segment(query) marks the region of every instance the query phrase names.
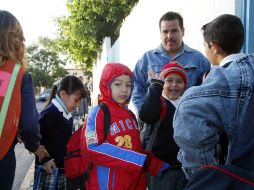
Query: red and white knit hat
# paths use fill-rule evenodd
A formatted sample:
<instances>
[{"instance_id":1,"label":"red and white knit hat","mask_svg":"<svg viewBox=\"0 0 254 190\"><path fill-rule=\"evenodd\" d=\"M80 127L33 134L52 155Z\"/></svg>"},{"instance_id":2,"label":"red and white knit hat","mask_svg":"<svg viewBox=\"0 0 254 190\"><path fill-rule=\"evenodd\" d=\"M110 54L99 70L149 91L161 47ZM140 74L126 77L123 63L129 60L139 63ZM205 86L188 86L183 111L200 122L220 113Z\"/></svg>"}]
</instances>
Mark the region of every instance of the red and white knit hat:
<instances>
[{"instance_id":1,"label":"red and white knit hat","mask_svg":"<svg viewBox=\"0 0 254 190\"><path fill-rule=\"evenodd\" d=\"M187 82L186 72L185 70L178 62L174 61L167 63L162 69L160 73L161 75L164 79L170 74L178 74L183 80L186 86Z\"/></svg>"}]
</instances>

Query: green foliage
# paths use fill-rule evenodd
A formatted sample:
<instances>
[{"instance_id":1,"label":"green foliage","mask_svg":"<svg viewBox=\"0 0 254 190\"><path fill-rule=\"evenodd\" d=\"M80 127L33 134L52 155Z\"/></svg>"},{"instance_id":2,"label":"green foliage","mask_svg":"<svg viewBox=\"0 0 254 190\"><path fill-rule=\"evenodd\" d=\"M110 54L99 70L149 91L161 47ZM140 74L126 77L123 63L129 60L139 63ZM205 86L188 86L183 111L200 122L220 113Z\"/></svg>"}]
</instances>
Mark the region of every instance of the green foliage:
<instances>
[{"instance_id":1,"label":"green foliage","mask_svg":"<svg viewBox=\"0 0 254 190\"><path fill-rule=\"evenodd\" d=\"M40 44L34 45L29 46L27 49L27 57L28 63L27 67L29 71L32 76L35 88L36 87L52 87L53 82L67 75L68 73L64 68L65 62L61 60L59 56L56 52L51 50L49 47L53 44L54 44L50 39L44 38L39 39Z\"/></svg>"},{"instance_id":2,"label":"green foliage","mask_svg":"<svg viewBox=\"0 0 254 190\"><path fill-rule=\"evenodd\" d=\"M80 66L86 67L88 71L96 61L96 59L101 50L101 46L104 38L107 37L111 37L113 43L118 38L120 29L123 21L128 16L132 9L139 0L73 0L67 4L70 15L67 17L59 18L58 22L59 26L59 35L58 44L61 50L70 56L72 60Z\"/></svg>"}]
</instances>

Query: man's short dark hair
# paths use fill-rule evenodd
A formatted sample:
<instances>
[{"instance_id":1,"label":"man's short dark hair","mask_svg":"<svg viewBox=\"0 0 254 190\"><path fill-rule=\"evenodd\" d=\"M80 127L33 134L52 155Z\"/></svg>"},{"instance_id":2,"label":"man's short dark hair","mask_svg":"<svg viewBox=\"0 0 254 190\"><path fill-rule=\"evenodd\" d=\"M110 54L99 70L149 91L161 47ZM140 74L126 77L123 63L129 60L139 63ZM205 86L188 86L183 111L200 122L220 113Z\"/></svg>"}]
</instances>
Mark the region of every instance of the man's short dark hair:
<instances>
[{"instance_id":1,"label":"man's short dark hair","mask_svg":"<svg viewBox=\"0 0 254 190\"><path fill-rule=\"evenodd\" d=\"M160 18L159 23L159 28L161 28L161 22L164 21L169 21L177 19L179 23L180 28L183 29L183 19L181 15L179 13L175 12L168 12L166 13Z\"/></svg>"},{"instance_id":2,"label":"man's short dark hair","mask_svg":"<svg viewBox=\"0 0 254 190\"><path fill-rule=\"evenodd\" d=\"M244 39L244 28L242 23L240 19L236 16L227 14L223 14L212 21L204 25L201 29L203 33L204 40L210 45L210 42L214 43L220 46L220 47L225 53L230 54L238 53L240 52L243 45Z\"/></svg>"}]
</instances>

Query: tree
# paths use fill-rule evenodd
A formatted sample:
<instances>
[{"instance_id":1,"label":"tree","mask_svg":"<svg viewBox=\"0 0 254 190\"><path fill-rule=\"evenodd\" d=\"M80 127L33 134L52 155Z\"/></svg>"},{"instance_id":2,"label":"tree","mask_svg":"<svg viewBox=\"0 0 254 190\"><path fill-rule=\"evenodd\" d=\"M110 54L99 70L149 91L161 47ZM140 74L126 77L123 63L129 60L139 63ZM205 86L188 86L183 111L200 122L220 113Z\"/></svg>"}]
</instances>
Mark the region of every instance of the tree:
<instances>
[{"instance_id":1,"label":"tree","mask_svg":"<svg viewBox=\"0 0 254 190\"><path fill-rule=\"evenodd\" d=\"M47 87L47 88L52 86L53 82L67 75L69 73L64 68L65 62L60 59L59 55L55 52L46 47L48 46L46 45L50 45L51 41L47 38L42 38L39 40L40 44L32 45L27 48L27 51L28 69L32 76L35 87Z\"/></svg>"},{"instance_id":2,"label":"tree","mask_svg":"<svg viewBox=\"0 0 254 190\"><path fill-rule=\"evenodd\" d=\"M70 15L66 17L59 18L58 22L59 26L59 35L58 44L60 49L71 57L74 62L78 65L87 68L88 71L96 61L97 56L101 51L101 46L104 38L108 36L112 38L112 44L118 38L120 29L123 21L129 14L134 6L139 0L73 0L67 4Z\"/></svg>"}]
</instances>

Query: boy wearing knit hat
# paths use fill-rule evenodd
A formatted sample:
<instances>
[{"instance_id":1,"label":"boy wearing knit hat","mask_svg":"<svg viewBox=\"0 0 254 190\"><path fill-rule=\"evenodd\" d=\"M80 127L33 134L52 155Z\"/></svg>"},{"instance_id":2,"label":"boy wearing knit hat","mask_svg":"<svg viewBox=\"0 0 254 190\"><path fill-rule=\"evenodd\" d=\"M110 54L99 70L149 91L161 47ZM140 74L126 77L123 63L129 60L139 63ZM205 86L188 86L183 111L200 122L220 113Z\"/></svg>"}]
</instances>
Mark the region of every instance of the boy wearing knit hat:
<instances>
[{"instance_id":1,"label":"boy wearing knit hat","mask_svg":"<svg viewBox=\"0 0 254 190\"><path fill-rule=\"evenodd\" d=\"M160 75L164 80L164 85L162 94L164 98L170 100L175 106L176 101L179 100L180 97L183 93L186 86L187 81L186 74L184 69L181 65L176 62L172 62L170 63L165 65L161 71Z\"/></svg>"},{"instance_id":2,"label":"boy wearing knit hat","mask_svg":"<svg viewBox=\"0 0 254 190\"><path fill-rule=\"evenodd\" d=\"M151 190L157 189L178 190L183 189L186 183L185 176L181 169L181 165L177 159L177 155L179 148L174 141L173 136L173 130L172 123L176 105L177 106L179 98L181 97L185 89L187 81L186 73L183 67L179 63L175 62L170 62L164 66L159 74L155 73L151 70L148 74L150 78L150 85L147 93L145 97L145 100L141 107L139 114L141 120L151 126L145 129L144 135L144 139L143 146L151 145L150 141L151 141L154 131L155 125L159 124L158 130L151 147L151 151L160 159L170 164L171 165L171 169L165 172L163 176L157 177L148 176L149 180L148 189Z\"/></svg>"}]
</instances>

